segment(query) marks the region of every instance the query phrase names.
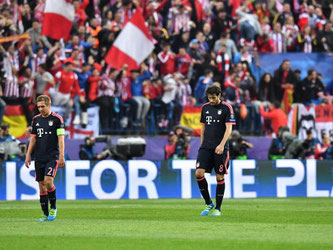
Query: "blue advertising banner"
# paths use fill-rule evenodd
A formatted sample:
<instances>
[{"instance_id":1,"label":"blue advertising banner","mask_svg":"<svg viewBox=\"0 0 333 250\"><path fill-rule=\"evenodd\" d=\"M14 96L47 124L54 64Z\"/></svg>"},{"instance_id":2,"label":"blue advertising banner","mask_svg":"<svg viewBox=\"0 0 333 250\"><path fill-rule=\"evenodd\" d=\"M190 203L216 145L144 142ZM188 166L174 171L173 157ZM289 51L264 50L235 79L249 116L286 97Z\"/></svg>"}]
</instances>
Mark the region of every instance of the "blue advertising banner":
<instances>
[{"instance_id":1,"label":"blue advertising banner","mask_svg":"<svg viewBox=\"0 0 333 250\"><path fill-rule=\"evenodd\" d=\"M71 200L80 199L132 199L147 198L151 199L164 198L200 198L195 176L195 160L154 161L142 160L131 160L127 162L118 162L110 159L98 162L82 161L67 161L65 169L59 169L55 181L58 198ZM333 161L324 161L308 160L304 161L294 160L258 161L254 160L235 160L231 162L229 174L225 176L226 182L226 190L225 197L229 198L280 197L333 197ZM34 179L34 164L28 169L24 166L24 162L19 163L6 161L0 169L0 200L26 200L39 199L38 183ZM215 196L216 179L214 175L207 174L206 176L212 196Z\"/></svg>"}]
</instances>

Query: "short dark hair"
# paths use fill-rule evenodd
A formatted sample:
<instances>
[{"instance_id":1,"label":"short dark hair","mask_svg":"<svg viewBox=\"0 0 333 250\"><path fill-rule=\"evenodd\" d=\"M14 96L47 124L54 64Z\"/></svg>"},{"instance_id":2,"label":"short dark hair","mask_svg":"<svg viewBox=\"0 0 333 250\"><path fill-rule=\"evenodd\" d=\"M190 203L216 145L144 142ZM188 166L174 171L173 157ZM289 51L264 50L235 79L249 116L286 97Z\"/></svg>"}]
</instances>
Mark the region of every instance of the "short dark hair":
<instances>
[{"instance_id":1,"label":"short dark hair","mask_svg":"<svg viewBox=\"0 0 333 250\"><path fill-rule=\"evenodd\" d=\"M220 92L222 92L220 87L216 85L211 85L213 86L209 86L206 90L206 94L207 96L210 95L215 95L213 94L218 95L222 93Z\"/></svg>"},{"instance_id":2,"label":"short dark hair","mask_svg":"<svg viewBox=\"0 0 333 250\"><path fill-rule=\"evenodd\" d=\"M47 66L46 63L42 63L38 65L39 67L46 71L47 70Z\"/></svg>"},{"instance_id":3,"label":"short dark hair","mask_svg":"<svg viewBox=\"0 0 333 250\"><path fill-rule=\"evenodd\" d=\"M49 96L45 95L41 95L37 97L36 102L36 103L44 101L47 106L49 106L51 104L51 100Z\"/></svg>"},{"instance_id":4,"label":"short dark hair","mask_svg":"<svg viewBox=\"0 0 333 250\"><path fill-rule=\"evenodd\" d=\"M313 69L309 69L307 73L309 77L311 74L312 76L312 74L315 70Z\"/></svg>"}]
</instances>

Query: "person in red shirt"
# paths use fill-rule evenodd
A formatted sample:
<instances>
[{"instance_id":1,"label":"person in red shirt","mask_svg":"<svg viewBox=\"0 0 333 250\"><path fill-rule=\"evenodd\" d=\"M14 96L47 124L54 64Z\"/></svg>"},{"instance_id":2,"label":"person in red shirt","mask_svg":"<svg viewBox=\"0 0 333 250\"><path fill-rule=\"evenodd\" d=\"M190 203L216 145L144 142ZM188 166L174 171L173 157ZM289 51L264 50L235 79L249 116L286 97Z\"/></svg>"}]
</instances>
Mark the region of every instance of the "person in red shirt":
<instances>
[{"instance_id":1,"label":"person in red shirt","mask_svg":"<svg viewBox=\"0 0 333 250\"><path fill-rule=\"evenodd\" d=\"M176 55L171 51L170 44L165 44L163 48L163 51L158 54L158 59L160 63L160 72L162 76L175 73L176 69Z\"/></svg>"},{"instance_id":2,"label":"person in red shirt","mask_svg":"<svg viewBox=\"0 0 333 250\"><path fill-rule=\"evenodd\" d=\"M263 53L273 53L274 51L274 42L270 37L265 34L262 35L257 38L258 52Z\"/></svg>"},{"instance_id":3,"label":"person in red shirt","mask_svg":"<svg viewBox=\"0 0 333 250\"><path fill-rule=\"evenodd\" d=\"M73 4L75 11L75 12L74 20L78 26L80 26L84 25L87 18L85 12L85 10L81 8L80 3L80 1L78 0L73 0Z\"/></svg>"},{"instance_id":4,"label":"person in red shirt","mask_svg":"<svg viewBox=\"0 0 333 250\"><path fill-rule=\"evenodd\" d=\"M269 104L269 107L270 111L266 112L265 111L263 105L263 103L261 103L260 108L260 113L262 117L271 119L271 124L273 132L277 135L278 135L278 131L280 127L285 126L287 126L288 121L286 115L280 107L280 103L276 101L273 101L275 102Z\"/></svg>"},{"instance_id":5,"label":"person in red shirt","mask_svg":"<svg viewBox=\"0 0 333 250\"><path fill-rule=\"evenodd\" d=\"M84 92L81 93L78 81L78 77L73 71L73 65L71 61L67 61L64 65L64 69L56 73L55 78L56 84L55 88L50 88L49 91L50 97L51 95L53 105L59 106L63 106L67 109L64 115L64 121L67 120L72 109L73 103L73 98L76 96L80 96L80 102L83 103L85 102Z\"/></svg>"},{"instance_id":6,"label":"person in red shirt","mask_svg":"<svg viewBox=\"0 0 333 250\"><path fill-rule=\"evenodd\" d=\"M190 64L191 64L191 58L187 53L185 47L180 47L179 49L179 53L177 56L177 71L181 73L184 77L187 77L188 72Z\"/></svg>"}]
</instances>

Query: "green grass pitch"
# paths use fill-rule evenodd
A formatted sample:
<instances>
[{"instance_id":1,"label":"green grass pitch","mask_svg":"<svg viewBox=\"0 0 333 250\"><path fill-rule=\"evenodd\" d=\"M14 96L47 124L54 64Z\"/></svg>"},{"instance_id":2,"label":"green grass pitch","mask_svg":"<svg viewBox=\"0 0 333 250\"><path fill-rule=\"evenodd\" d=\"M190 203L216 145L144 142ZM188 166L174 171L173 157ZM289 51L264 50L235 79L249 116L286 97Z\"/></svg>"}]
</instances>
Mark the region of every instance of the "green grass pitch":
<instances>
[{"instance_id":1,"label":"green grass pitch","mask_svg":"<svg viewBox=\"0 0 333 250\"><path fill-rule=\"evenodd\" d=\"M223 206L223 212L221 217L201 217L200 213L203 208L203 201L199 199L184 200L176 199L144 200L96 200L58 201L58 215L56 221L50 222L35 222L41 213L38 201L26 201L0 202L0 249L147 249L151 250L158 249L277 249L333 249L333 198L287 198L283 199L269 198L260 199L225 199Z\"/></svg>"}]
</instances>

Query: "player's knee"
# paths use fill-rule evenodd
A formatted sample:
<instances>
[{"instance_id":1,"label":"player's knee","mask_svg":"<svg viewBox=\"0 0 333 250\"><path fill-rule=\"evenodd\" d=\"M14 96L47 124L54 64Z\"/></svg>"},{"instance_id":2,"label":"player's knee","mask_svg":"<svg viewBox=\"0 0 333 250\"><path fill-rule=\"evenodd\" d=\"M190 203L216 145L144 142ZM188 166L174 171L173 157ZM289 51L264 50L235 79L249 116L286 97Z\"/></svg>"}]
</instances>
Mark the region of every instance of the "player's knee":
<instances>
[{"instance_id":1,"label":"player's knee","mask_svg":"<svg viewBox=\"0 0 333 250\"><path fill-rule=\"evenodd\" d=\"M217 182L225 181L224 180L224 175L217 175L216 178Z\"/></svg>"},{"instance_id":2,"label":"player's knee","mask_svg":"<svg viewBox=\"0 0 333 250\"><path fill-rule=\"evenodd\" d=\"M53 188L53 184L52 180L47 180L45 183L46 189L49 190Z\"/></svg>"},{"instance_id":3,"label":"player's knee","mask_svg":"<svg viewBox=\"0 0 333 250\"><path fill-rule=\"evenodd\" d=\"M197 169L195 173L196 177L196 178L200 178L204 177L205 170L201 169Z\"/></svg>"}]
</instances>

